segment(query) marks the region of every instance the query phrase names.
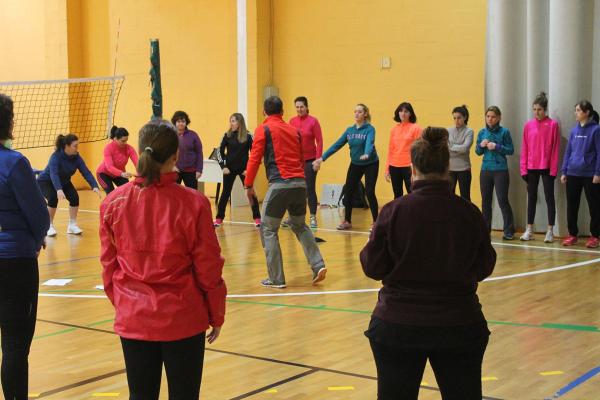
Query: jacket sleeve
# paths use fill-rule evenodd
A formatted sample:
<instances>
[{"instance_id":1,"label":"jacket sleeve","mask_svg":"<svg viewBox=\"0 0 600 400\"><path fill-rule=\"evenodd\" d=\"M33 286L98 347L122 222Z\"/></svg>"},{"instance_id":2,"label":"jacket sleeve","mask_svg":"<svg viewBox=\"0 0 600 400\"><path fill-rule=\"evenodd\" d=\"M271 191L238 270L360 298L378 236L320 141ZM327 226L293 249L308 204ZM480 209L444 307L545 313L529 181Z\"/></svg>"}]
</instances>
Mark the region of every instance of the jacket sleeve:
<instances>
[{"instance_id":1,"label":"jacket sleeve","mask_svg":"<svg viewBox=\"0 0 600 400\"><path fill-rule=\"evenodd\" d=\"M196 151L197 152L196 165L196 171L202 173L203 169L203 150L202 143L198 135L196 133L194 138Z\"/></svg>"},{"instance_id":2,"label":"jacket sleeve","mask_svg":"<svg viewBox=\"0 0 600 400\"><path fill-rule=\"evenodd\" d=\"M394 129L392 129L390 133L390 137L388 146L388 150L386 162L385 167L385 174L389 174L389 161L391 157L394 147L394 139L395 141L394 133Z\"/></svg>"},{"instance_id":3,"label":"jacket sleeve","mask_svg":"<svg viewBox=\"0 0 600 400\"><path fill-rule=\"evenodd\" d=\"M14 195L28 225L31 233L35 241L37 251L41 248L48 229L50 224L48 211L46 206L46 202L40 190L28 160L23 156L13 167L8 178L9 184L13 189Z\"/></svg>"},{"instance_id":4,"label":"jacket sleeve","mask_svg":"<svg viewBox=\"0 0 600 400\"><path fill-rule=\"evenodd\" d=\"M207 198L203 196L199 196L202 205L196 228L196 241L192 253L194 278L198 286L204 295L208 309L209 320L209 324L214 327L219 327L223 325L224 321L226 304L225 306L227 291L225 282L222 277L222 272L224 261L212 221L211 207Z\"/></svg>"},{"instance_id":5,"label":"jacket sleeve","mask_svg":"<svg viewBox=\"0 0 600 400\"><path fill-rule=\"evenodd\" d=\"M550 176L557 176L558 172L559 155L560 147L560 140L561 138L559 125L556 121L552 126L552 138L553 136L550 164Z\"/></svg>"},{"instance_id":6,"label":"jacket sleeve","mask_svg":"<svg viewBox=\"0 0 600 400\"><path fill-rule=\"evenodd\" d=\"M510 155L514 154L514 147L509 129L505 129L502 136L502 143L498 144L495 150L497 152L504 155Z\"/></svg>"},{"instance_id":7,"label":"jacket sleeve","mask_svg":"<svg viewBox=\"0 0 600 400\"><path fill-rule=\"evenodd\" d=\"M322 156L322 160L324 161L328 158L334 154L340 149L347 143L347 137L346 130L333 145L332 144Z\"/></svg>"},{"instance_id":8,"label":"jacket sleeve","mask_svg":"<svg viewBox=\"0 0 600 400\"><path fill-rule=\"evenodd\" d=\"M58 152L54 152L51 156L49 160L48 168L50 177L55 190L57 191L62 190L62 185L59 173L59 156Z\"/></svg>"},{"instance_id":9,"label":"jacket sleeve","mask_svg":"<svg viewBox=\"0 0 600 400\"><path fill-rule=\"evenodd\" d=\"M371 125L368 130L367 137L365 142L365 146L364 155L368 155L370 156L373 151L375 144L375 132L376 134L375 128Z\"/></svg>"},{"instance_id":10,"label":"jacket sleeve","mask_svg":"<svg viewBox=\"0 0 600 400\"><path fill-rule=\"evenodd\" d=\"M104 154L104 163L107 168L109 173L113 176L116 177L120 177L120 176L123 171L122 171L115 167L113 160L113 155L111 149L112 146L108 145L104 148L103 156Z\"/></svg>"},{"instance_id":11,"label":"jacket sleeve","mask_svg":"<svg viewBox=\"0 0 600 400\"><path fill-rule=\"evenodd\" d=\"M132 146L128 145L128 155L131 160L133 163L136 170L137 171L138 164L139 160L139 157L136 151Z\"/></svg>"},{"instance_id":12,"label":"jacket sleeve","mask_svg":"<svg viewBox=\"0 0 600 400\"><path fill-rule=\"evenodd\" d=\"M253 186L255 178L263 156L264 155L266 139L265 136L264 126L260 124L260 126L256 128L252 145L246 169L246 175L244 183L245 186Z\"/></svg>"},{"instance_id":13,"label":"jacket sleeve","mask_svg":"<svg viewBox=\"0 0 600 400\"><path fill-rule=\"evenodd\" d=\"M316 118L314 126L313 131L315 137L316 145L316 158L321 158L323 153L323 141L322 130L319 122Z\"/></svg>"},{"instance_id":14,"label":"jacket sleeve","mask_svg":"<svg viewBox=\"0 0 600 400\"><path fill-rule=\"evenodd\" d=\"M467 128L465 140L463 144L453 144L449 146L449 150L458 153L469 153L470 147L471 147L473 143L474 135L473 131L471 129Z\"/></svg>"},{"instance_id":15,"label":"jacket sleeve","mask_svg":"<svg viewBox=\"0 0 600 400\"><path fill-rule=\"evenodd\" d=\"M594 175L596 176L600 176L600 125L596 125L596 128L595 128L593 133L594 141L596 156L596 162Z\"/></svg>"},{"instance_id":16,"label":"jacket sleeve","mask_svg":"<svg viewBox=\"0 0 600 400\"><path fill-rule=\"evenodd\" d=\"M569 161L572 149L571 146L572 146L573 132L571 132L563 157L563 162L561 170L562 175L567 175L569 165Z\"/></svg>"},{"instance_id":17,"label":"jacket sleeve","mask_svg":"<svg viewBox=\"0 0 600 400\"><path fill-rule=\"evenodd\" d=\"M480 211L474 206L474 208L477 214L477 220L481 234L479 235L482 239L477 251L477 256L474 261L478 264L476 269L477 279L478 281L482 281L491 275L494 269L496 261L496 253L491 243L490 233Z\"/></svg>"},{"instance_id":18,"label":"jacket sleeve","mask_svg":"<svg viewBox=\"0 0 600 400\"><path fill-rule=\"evenodd\" d=\"M102 273L103 284L105 293L113 305L114 303L114 298L113 275L120 267L117 260L117 249L109 215L107 215L107 209L111 200L109 198L105 198L100 207L100 221L99 232L101 248L100 255L100 262L103 268Z\"/></svg>"},{"instance_id":19,"label":"jacket sleeve","mask_svg":"<svg viewBox=\"0 0 600 400\"><path fill-rule=\"evenodd\" d=\"M483 140L482 136L483 136L484 131L483 129L479 131L476 142L475 153L480 156L484 154L485 149L480 146L480 145Z\"/></svg>"},{"instance_id":20,"label":"jacket sleeve","mask_svg":"<svg viewBox=\"0 0 600 400\"><path fill-rule=\"evenodd\" d=\"M98 184L90 171L86 165L82 157L78 155L77 166L78 169L90 186L92 188L98 188Z\"/></svg>"},{"instance_id":21,"label":"jacket sleeve","mask_svg":"<svg viewBox=\"0 0 600 400\"><path fill-rule=\"evenodd\" d=\"M523 131L523 135L521 148L520 163L520 175L523 176L527 175L527 170L528 148L528 128L527 130L528 125L526 124L524 127Z\"/></svg>"},{"instance_id":22,"label":"jacket sleeve","mask_svg":"<svg viewBox=\"0 0 600 400\"><path fill-rule=\"evenodd\" d=\"M382 280L390 273L393 268L393 261L391 256L388 251L389 241L388 233L390 229L391 221L391 206L384 206L381 211L374 226L368 242L360 253L360 261L365 275L375 280Z\"/></svg>"},{"instance_id":23,"label":"jacket sleeve","mask_svg":"<svg viewBox=\"0 0 600 400\"><path fill-rule=\"evenodd\" d=\"M220 163L219 163L222 169L226 167L226 156L225 152L227 148L227 135L226 133L223 137L219 147L219 152L221 156L221 160ZM250 140L250 139L251 138L247 139Z\"/></svg>"}]
</instances>

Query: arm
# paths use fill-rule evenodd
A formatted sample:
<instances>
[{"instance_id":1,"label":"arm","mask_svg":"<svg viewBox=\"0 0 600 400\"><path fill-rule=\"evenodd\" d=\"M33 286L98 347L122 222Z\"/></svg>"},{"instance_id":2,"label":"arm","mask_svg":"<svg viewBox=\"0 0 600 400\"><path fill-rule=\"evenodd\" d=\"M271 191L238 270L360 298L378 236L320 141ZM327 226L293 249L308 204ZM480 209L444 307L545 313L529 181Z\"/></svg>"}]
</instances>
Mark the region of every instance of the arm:
<instances>
[{"instance_id":1,"label":"arm","mask_svg":"<svg viewBox=\"0 0 600 400\"><path fill-rule=\"evenodd\" d=\"M520 163L520 175L523 176L527 175L527 169L528 147L528 134L527 123L524 127L523 132L522 144L521 148Z\"/></svg>"},{"instance_id":2,"label":"arm","mask_svg":"<svg viewBox=\"0 0 600 400\"><path fill-rule=\"evenodd\" d=\"M329 147L325 153L321 157L323 161L324 161L328 158L334 154L340 149L347 143L347 139L346 130L335 143Z\"/></svg>"},{"instance_id":3,"label":"arm","mask_svg":"<svg viewBox=\"0 0 600 400\"><path fill-rule=\"evenodd\" d=\"M196 165L196 171L200 173L202 173L203 169L203 149L201 141L198 135L196 133L195 135L194 141L195 143L195 147L197 152Z\"/></svg>"},{"instance_id":4,"label":"arm","mask_svg":"<svg viewBox=\"0 0 600 400\"><path fill-rule=\"evenodd\" d=\"M222 277L222 270L224 262L212 222L211 207L207 198L199 195L199 199L202 203L201 211L196 226L196 242L193 247L192 254L194 278L197 285L204 295L208 310L209 318L209 324L214 327L219 327L223 325L225 313L225 302L227 291L225 283Z\"/></svg>"},{"instance_id":5,"label":"arm","mask_svg":"<svg viewBox=\"0 0 600 400\"><path fill-rule=\"evenodd\" d=\"M568 171L569 161L572 149L571 148L573 133L571 132L563 158L563 164L561 170L562 175L566 176Z\"/></svg>"},{"instance_id":6,"label":"arm","mask_svg":"<svg viewBox=\"0 0 600 400\"><path fill-rule=\"evenodd\" d=\"M477 268L476 273L478 281L482 281L491 275L494 269L496 261L496 253L491 243L490 233L487 227L480 211L476 208L477 217L477 221L479 225L480 235L482 240L477 251L478 253L476 258Z\"/></svg>"},{"instance_id":7,"label":"arm","mask_svg":"<svg viewBox=\"0 0 600 400\"><path fill-rule=\"evenodd\" d=\"M103 267L102 276L105 294L114 305L113 276L114 274L120 267L117 260L117 250L113 232L111 228L110 214L107 215L108 202L104 201L101 205L100 210L100 223L99 232L101 248L100 257L100 261Z\"/></svg>"},{"instance_id":8,"label":"arm","mask_svg":"<svg viewBox=\"0 0 600 400\"><path fill-rule=\"evenodd\" d=\"M139 157L137 153L133 147L129 145L128 146L128 155L132 162L133 162L134 166L136 169L137 170L138 163L139 161Z\"/></svg>"},{"instance_id":9,"label":"arm","mask_svg":"<svg viewBox=\"0 0 600 400\"><path fill-rule=\"evenodd\" d=\"M393 128L390 133L390 137L388 146L388 150L384 173L386 176L389 175L389 165L390 167L389 161L393 152L395 136L394 134L395 130Z\"/></svg>"},{"instance_id":10,"label":"arm","mask_svg":"<svg viewBox=\"0 0 600 400\"><path fill-rule=\"evenodd\" d=\"M50 177L53 185L56 191L62 190L62 184L60 179L59 170L59 157L57 152L52 154L49 160L49 165L48 163Z\"/></svg>"},{"instance_id":11,"label":"arm","mask_svg":"<svg viewBox=\"0 0 600 400\"><path fill-rule=\"evenodd\" d=\"M389 239L388 234L390 225L392 224L391 215L391 207L388 205L382 209L374 226L368 242L360 253L360 261L365 275L374 280L382 280L389 274L393 267L393 261L391 256L388 251Z\"/></svg>"},{"instance_id":12,"label":"arm","mask_svg":"<svg viewBox=\"0 0 600 400\"><path fill-rule=\"evenodd\" d=\"M225 168L226 164L225 160L226 156L225 152L227 147L227 134L225 134L222 139L221 143L219 147L219 151L221 155L221 160L220 165L222 169ZM250 140L250 137L247 139Z\"/></svg>"},{"instance_id":13,"label":"arm","mask_svg":"<svg viewBox=\"0 0 600 400\"><path fill-rule=\"evenodd\" d=\"M86 165L82 157L78 155L77 166L77 167L80 172L88 183L92 189L98 189L98 184L90 171Z\"/></svg>"},{"instance_id":14,"label":"arm","mask_svg":"<svg viewBox=\"0 0 600 400\"><path fill-rule=\"evenodd\" d=\"M246 187L252 187L263 156L264 155L266 139L265 136L264 127L262 125L256 128L254 138L251 149L248 162L246 168L246 175L244 183Z\"/></svg>"},{"instance_id":15,"label":"arm","mask_svg":"<svg viewBox=\"0 0 600 400\"><path fill-rule=\"evenodd\" d=\"M484 132L483 128L482 130L480 130L477 137L476 144L475 153L480 156L483 155L486 149L482 148L480 145L483 139L482 138Z\"/></svg>"},{"instance_id":16,"label":"arm","mask_svg":"<svg viewBox=\"0 0 600 400\"><path fill-rule=\"evenodd\" d=\"M596 128L593 133L595 149L596 153L596 162L594 175L596 176L600 176L600 126L597 125Z\"/></svg>"},{"instance_id":17,"label":"arm","mask_svg":"<svg viewBox=\"0 0 600 400\"><path fill-rule=\"evenodd\" d=\"M463 144L454 144L450 145L449 150L458 153L468 153L473 143L473 138L474 134L472 130L468 128L467 129L465 140Z\"/></svg>"},{"instance_id":18,"label":"arm","mask_svg":"<svg viewBox=\"0 0 600 400\"><path fill-rule=\"evenodd\" d=\"M321 158L323 153L323 139L321 127L318 120L316 119L315 118L314 133L316 144L316 158Z\"/></svg>"},{"instance_id":19,"label":"arm","mask_svg":"<svg viewBox=\"0 0 600 400\"><path fill-rule=\"evenodd\" d=\"M558 172L559 155L560 145L560 137L561 139L559 123L555 122L552 126L552 137L553 137L551 154L550 163L550 176L557 176Z\"/></svg>"},{"instance_id":20,"label":"arm","mask_svg":"<svg viewBox=\"0 0 600 400\"><path fill-rule=\"evenodd\" d=\"M505 129L504 133L502 137L502 143L500 144L496 144L496 148L494 150L499 153L505 155L510 155L514 154L514 147L510 133L508 129Z\"/></svg>"},{"instance_id":21,"label":"arm","mask_svg":"<svg viewBox=\"0 0 600 400\"><path fill-rule=\"evenodd\" d=\"M13 190L14 195L28 225L36 244L37 251L42 247L50 222L45 200L36 181L30 165L27 159L23 157L13 167L8 177L8 181L9 185Z\"/></svg>"},{"instance_id":22,"label":"arm","mask_svg":"<svg viewBox=\"0 0 600 400\"><path fill-rule=\"evenodd\" d=\"M104 149L103 155L104 161L105 166L106 166L109 173L113 176L117 177L121 176L122 171L114 166L112 151L111 152L112 145L111 147L109 143Z\"/></svg>"},{"instance_id":23,"label":"arm","mask_svg":"<svg viewBox=\"0 0 600 400\"><path fill-rule=\"evenodd\" d=\"M365 149L363 154L366 155L370 155L374 148L375 134L375 128L371 125L368 130L367 137L365 143Z\"/></svg>"}]
</instances>

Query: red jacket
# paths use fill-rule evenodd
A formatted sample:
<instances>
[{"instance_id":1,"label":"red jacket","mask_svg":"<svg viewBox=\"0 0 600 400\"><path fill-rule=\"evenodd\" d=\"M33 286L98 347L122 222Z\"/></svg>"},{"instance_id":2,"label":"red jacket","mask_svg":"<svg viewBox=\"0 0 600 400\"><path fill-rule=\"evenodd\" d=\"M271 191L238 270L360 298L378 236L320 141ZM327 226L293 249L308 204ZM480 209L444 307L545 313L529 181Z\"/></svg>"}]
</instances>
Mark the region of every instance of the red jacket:
<instances>
[{"instance_id":1,"label":"red jacket","mask_svg":"<svg viewBox=\"0 0 600 400\"><path fill-rule=\"evenodd\" d=\"M275 182L283 179L300 178L304 178L304 161L301 134L297 129L283 121L281 115L271 115L266 118L262 125L256 128L252 147L246 171L245 186L252 186L262 159L264 157L266 172L269 182Z\"/></svg>"},{"instance_id":2,"label":"red jacket","mask_svg":"<svg viewBox=\"0 0 600 400\"><path fill-rule=\"evenodd\" d=\"M134 165L137 169L138 156L135 150L130 144L125 144L123 147L114 141L112 141L104 147L104 157L96 172L98 174L103 173L113 177L120 177L122 172L125 172L127 163L130 158Z\"/></svg>"},{"instance_id":3,"label":"red jacket","mask_svg":"<svg viewBox=\"0 0 600 400\"><path fill-rule=\"evenodd\" d=\"M163 174L160 182L144 188L139 185L141 178L120 187L108 195L102 203L100 213L101 262L103 266L104 290L116 309L114 329L117 334L126 338L153 341L173 341L193 336L206 330L209 325L219 327L224 323L226 287L221 275L224 262L213 226L210 203L202 194L176 184L177 173Z\"/></svg>"},{"instance_id":4,"label":"red jacket","mask_svg":"<svg viewBox=\"0 0 600 400\"><path fill-rule=\"evenodd\" d=\"M318 120L314 117L308 114L302 117L296 116L289 120L289 124L300 130L302 139L304 158L306 160L314 160L321 157L323 152L323 142L322 131Z\"/></svg>"}]
</instances>

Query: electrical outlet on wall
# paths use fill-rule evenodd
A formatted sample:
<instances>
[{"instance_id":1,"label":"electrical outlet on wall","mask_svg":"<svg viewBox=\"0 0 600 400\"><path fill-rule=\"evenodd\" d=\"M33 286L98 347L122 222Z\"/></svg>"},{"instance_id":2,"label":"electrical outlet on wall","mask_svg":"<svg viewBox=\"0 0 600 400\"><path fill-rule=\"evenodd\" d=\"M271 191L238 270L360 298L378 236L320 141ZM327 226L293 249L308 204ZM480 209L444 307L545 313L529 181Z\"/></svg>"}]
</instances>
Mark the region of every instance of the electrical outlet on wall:
<instances>
[{"instance_id":1,"label":"electrical outlet on wall","mask_svg":"<svg viewBox=\"0 0 600 400\"><path fill-rule=\"evenodd\" d=\"M391 57L387 56L383 56L381 60L381 68L384 69L390 69L391 67Z\"/></svg>"}]
</instances>

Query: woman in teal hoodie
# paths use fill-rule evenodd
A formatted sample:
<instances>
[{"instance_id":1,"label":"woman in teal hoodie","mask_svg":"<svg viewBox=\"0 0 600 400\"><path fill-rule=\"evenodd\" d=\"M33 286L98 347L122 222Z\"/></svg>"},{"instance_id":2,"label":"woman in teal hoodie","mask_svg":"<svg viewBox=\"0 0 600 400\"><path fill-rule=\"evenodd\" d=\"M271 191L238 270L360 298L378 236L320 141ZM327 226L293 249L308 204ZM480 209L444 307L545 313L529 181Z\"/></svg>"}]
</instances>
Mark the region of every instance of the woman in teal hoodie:
<instances>
[{"instance_id":1,"label":"woman in teal hoodie","mask_svg":"<svg viewBox=\"0 0 600 400\"><path fill-rule=\"evenodd\" d=\"M501 112L497 106L491 106L485 111L486 127L480 130L477 137L477 144L475 150L477 155L483 155L482 169L480 176L480 185L482 200L482 208L483 218L491 231L492 211L492 196L495 187L497 199L503 216L503 240L510 240L514 239L514 230L513 213L508 198L509 176L506 156L514 154L514 147L509 130L500 126Z\"/></svg>"},{"instance_id":2,"label":"woman in teal hoodie","mask_svg":"<svg viewBox=\"0 0 600 400\"><path fill-rule=\"evenodd\" d=\"M357 104L354 111L355 124L347 128L341 136L322 156L313 162L313 168L318 171L322 162L339 150L348 142L350 149L351 162L347 174L343 202L345 209L345 220L336 229L341 230L351 229L352 205L352 199L357 186L364 174L365 176L365 190L374 223L378 215L378 202L375 193L375 188L378 176L379 160L374 144L375 138L375 128L370 124L371 118L368 106L361 104Z\"/></svg>"}]
</instances>

